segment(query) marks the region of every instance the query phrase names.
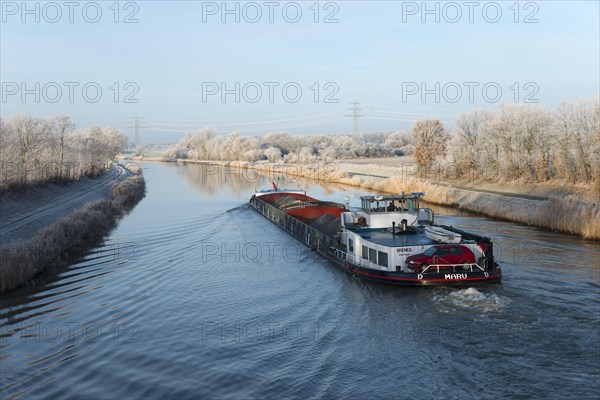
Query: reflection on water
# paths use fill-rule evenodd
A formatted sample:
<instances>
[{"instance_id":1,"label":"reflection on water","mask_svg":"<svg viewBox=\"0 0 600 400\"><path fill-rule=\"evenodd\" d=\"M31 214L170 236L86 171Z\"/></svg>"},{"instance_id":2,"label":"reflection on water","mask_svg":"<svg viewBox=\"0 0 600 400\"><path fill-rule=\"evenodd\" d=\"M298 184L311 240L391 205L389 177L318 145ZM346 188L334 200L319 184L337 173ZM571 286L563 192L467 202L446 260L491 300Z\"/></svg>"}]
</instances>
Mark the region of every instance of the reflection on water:
<instances>
[{"instance_id":1,"label":"reflection on water","mask_svg":"<svg viewBox=\"0 0 600 400\"><path fill-rule=\"evenodd\" d=\"M240 172L209 169L205 166L145 163L148 195L122 222L107 241L64 270L39 281L36 287L22 289L0 296L0 398L248 398L346 397L351 398L428 398L480 398L549 397L596 398L599 390L600 258L598 243L435 206L438 221L491 236L505 275L503 284L473 288L399 288L365 282L334 268L246 205L255 188L267 187L279 177L247 171L246 179ZM362 189L298 179L288 183L279 178L280 187L301 187L314 197L337 201L348 197L357 206Z\"/></svg>"},{"instance_id":2,"label":"reflection on water","mask_svg":"<svg viewBox=\"0 0 600 400\"><path fill-rule=\"evenodd\" d=\"M319 193L324 198L335 198L340 193L349 193L356 197L365 194L376 193L372 190L358 189L351 190L351 187L333 182L323 182L285 174L277 170L267 172L244 168L242 169L229 166L221 166L209 164L166 164L176 170L178 176L182 177L194 187L207 195L214 195L227 190L226 195L237 199L247 199L257 190L270 189L274 181L280 189L301 188L309 194Z\"/></svg>"}]
</instances>

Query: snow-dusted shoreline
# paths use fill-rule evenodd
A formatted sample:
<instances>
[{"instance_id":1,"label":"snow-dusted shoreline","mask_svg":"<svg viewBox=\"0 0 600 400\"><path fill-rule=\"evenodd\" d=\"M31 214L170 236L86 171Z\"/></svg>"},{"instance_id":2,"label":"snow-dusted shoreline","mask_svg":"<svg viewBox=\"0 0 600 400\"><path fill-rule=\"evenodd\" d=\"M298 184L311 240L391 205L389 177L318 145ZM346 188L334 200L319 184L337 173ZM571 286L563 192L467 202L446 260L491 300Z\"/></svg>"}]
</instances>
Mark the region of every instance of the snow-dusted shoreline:
<instances>
[{"instance_id":1,"label":"snow-dusted shoreline","mask_svg":"<svg viewBox=\"0 0 600 400\"><path fill-rule=\"evenodd\" d=\"M109 172L97 178L88 178L65 185L50 184L26 189L18 192L4 192L0 197L0 238L2 245L0 249L0 293L18 287L46 268L64 263L67 254L74 254L98 243L116 224L119 217L134 207L145 194L145 183L143 177L134 173L120 165Z\"/></svg>"}]
</instances>

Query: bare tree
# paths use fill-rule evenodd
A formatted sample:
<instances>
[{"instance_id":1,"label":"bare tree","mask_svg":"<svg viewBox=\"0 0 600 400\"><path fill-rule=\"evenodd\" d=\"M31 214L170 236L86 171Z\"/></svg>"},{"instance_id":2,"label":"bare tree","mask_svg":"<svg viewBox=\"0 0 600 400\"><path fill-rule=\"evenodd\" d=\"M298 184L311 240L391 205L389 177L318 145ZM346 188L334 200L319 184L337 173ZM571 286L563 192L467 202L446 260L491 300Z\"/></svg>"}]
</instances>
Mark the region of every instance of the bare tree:
<instances>
[{"instance_id":1,"label":"bare tree","mask_svg":"<svg viewBox=\"0 0 600 400\"><path fill-rule=\"evenodd\" d=\"M40 162L38 155L36 152L46 138L48 132L47 125L41 120L25 114L19 114L12 119L13 131L17 137L17 142L18 166L20 183L25 183L28 177L27 170L27 164L33 163L34 165L39 166ZM27 159L31 154L32 160Z\"/></svg>"},{"instance_id":2,"label":"bare tree","mask_svg":"<svg viewBox=\"0 0 600 400\"><path fill-rule=\"evenodd\" d=\"M422 167L428 167L439 157L445 157L447 153L447 144L450 139L450 136L440 121L436 119L419 120L413 127L412 132L415 142L415 162Z\"/></svg>"},{"instance_id":3,"label":"bare tree","mask_svg":"<svg viewBox=\"0 0 600 400\"><path fill-rule=\"evenodd\" d=\"M75 125L67 115L60 115L51 117L49 121L50 133L50 139L53 145L54 154L58 164L57 173L59 177L64 178L66 149L69 136L73 134L76 130Z\"/></svg>"},{"instance_id":4,"label":"bare tree","mask_svg":"<svg viewBox=\"0 0 600 400\"><path fill-rule=\"evenodd\" d=\"M484 165L483 156L488 145L486 135L486 128L493 117L493 112L486 110L476 110L460 115L456 122L457 132L457 139L460 157L455 160L462 170L480 171Z\"/></svg>"},{"instance_id":5,"label":"bare tree","mask_svg":"<svg viewBox=\"0 0 600 400\"><path fill-rule=\"evenodd\" d=\"M600 106L597 100L591 104L583 101L576 103L561 103L554 114L554 129L557 139L557 163L560 174L573 183L577 181L588 182L597 180L597 168L598 162L596 149L598 145L598 132L600 128Z\"/></svg>"}]
</instances>

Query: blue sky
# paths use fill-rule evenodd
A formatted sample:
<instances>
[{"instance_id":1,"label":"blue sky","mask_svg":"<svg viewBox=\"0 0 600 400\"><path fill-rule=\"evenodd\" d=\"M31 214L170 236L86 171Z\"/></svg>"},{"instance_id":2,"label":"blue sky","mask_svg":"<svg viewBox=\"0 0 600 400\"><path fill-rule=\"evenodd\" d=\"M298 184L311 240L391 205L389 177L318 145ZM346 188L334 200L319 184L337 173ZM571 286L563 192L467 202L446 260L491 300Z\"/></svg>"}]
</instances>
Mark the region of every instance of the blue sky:
<instances>
[{"instance_id":1,"label":"blue sky","mask_svg":"<svg viewBox=\"0 0 600 400\"><path fill-rule=\"evenodd\" d=\"M72 10L62 2L28 2L24 13L22 2L2 1L1 50L2 118L24 111L37 116L69 114L79 127L96 124L117 126L132 137L127 123L136 113L146 122L142 140L175 142L187 131L210 126L223 133L236 130L244 134L261 135L271 130L285 130L293 134L351 133L350 103L355 99L361 103L360 132L409 129L417 119L437 116L451 128L458 114L475 108L494 108L501 104L535 101L550 108L562 102L599 96L600 56L599 1L476 2L436 2L352 1L318 2L310 1L228 2L226 7L234 13L223 14L223 2L180 1L90 2L77 2ZM223 99L222 88L230 91ZM127 16L135 22L124 23Z\"/></svg>"}]
</instances>

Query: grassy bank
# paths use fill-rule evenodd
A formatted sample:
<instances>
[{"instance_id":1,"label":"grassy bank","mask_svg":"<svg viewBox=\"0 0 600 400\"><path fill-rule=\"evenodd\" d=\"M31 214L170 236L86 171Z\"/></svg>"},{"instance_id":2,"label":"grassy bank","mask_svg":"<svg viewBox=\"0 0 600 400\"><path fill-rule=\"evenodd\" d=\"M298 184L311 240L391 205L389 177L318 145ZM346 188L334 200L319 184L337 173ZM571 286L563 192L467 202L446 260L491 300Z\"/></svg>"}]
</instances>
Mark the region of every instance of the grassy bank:
<instances>
[{"instance_id":1,"label":"grassy bank","mask_svg":"<svg viewBox=\"0 0 600 400\"><path fill-rule=\"evenodd\" d=\"M0 293L19 287L45 269L51 267L58 267L66 264L72 257L82 254L91 247L98 244L116 225L119 218L131 210L145 195L145 182L142 175L135 175L113 186L111 199L103 199L88 203L60 220L40 230L31 238L3 245L0 249Z\"/></svg>"},{"instance_id":2,"label":"grassy bank","mask_svg":"<svg viewBox=\"0 0 600 400\"><path fill-rule=\"evenodd\" d=\"M478 192L474 187L465 190L434 183L414 177L382 177L374 178L367 176L351 176L350 172L361 172L361 164L335 164L335 168L330 167L334 164L314 165L305 165L240 162L176 160L182 163L206 163L238 168L247 168L263 172L271 176L283 175L296 176L322 181L339 183L388 193L415 192L426 192L425 200L430 203L457 207L461 209L504 220L582 236L591 239L600 239L600 204L582 201L572 196L549 195L547 200L536 200L492 193Z\"/></svg>"}]
</instances>

